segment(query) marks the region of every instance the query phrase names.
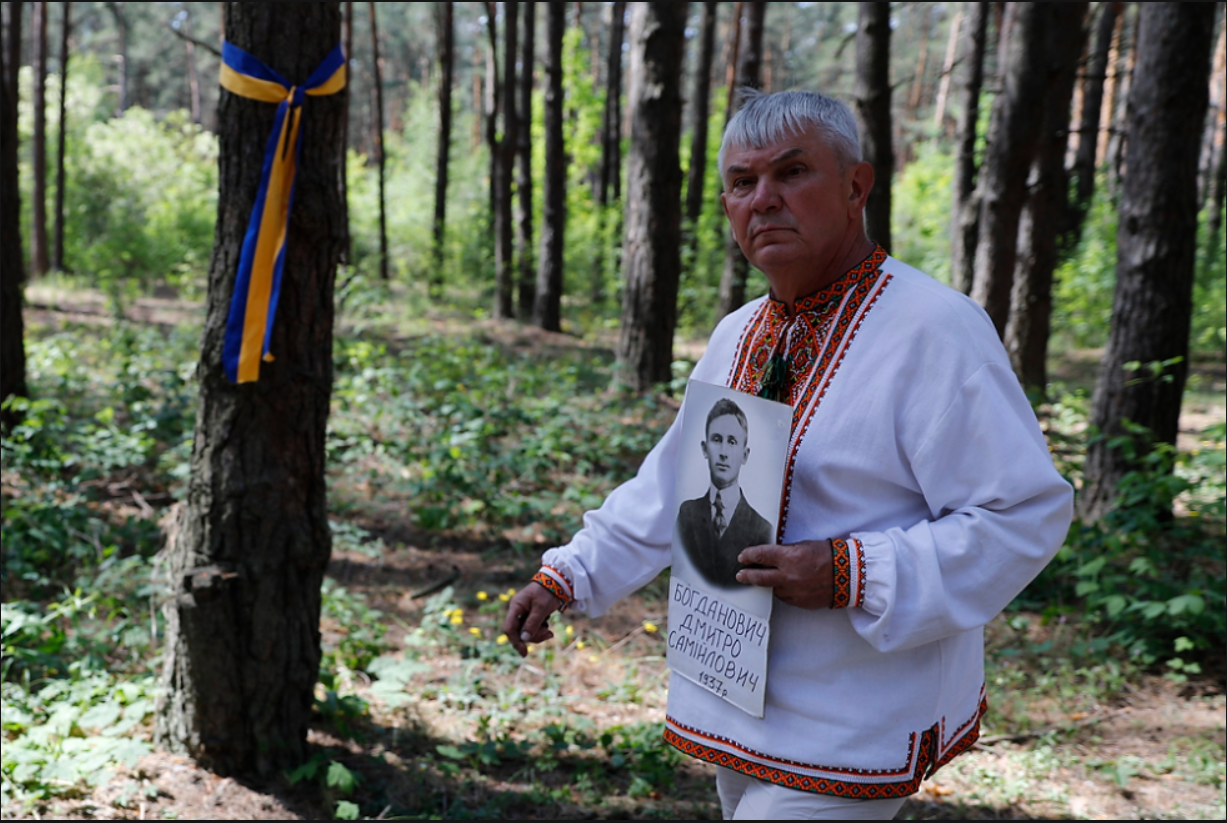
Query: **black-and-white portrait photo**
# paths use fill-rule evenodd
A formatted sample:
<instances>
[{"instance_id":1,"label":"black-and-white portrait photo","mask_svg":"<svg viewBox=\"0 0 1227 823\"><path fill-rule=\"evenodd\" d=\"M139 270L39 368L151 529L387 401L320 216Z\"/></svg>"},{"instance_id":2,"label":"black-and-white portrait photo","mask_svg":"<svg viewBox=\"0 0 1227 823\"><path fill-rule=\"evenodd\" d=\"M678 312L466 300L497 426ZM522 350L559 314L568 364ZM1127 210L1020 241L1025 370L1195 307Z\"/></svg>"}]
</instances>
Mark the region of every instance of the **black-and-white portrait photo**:
<instances>
[{"instance_id":1,"label":"black-and-white portrait photo","mask_svg":"<svg viewBox=\"0 0 1227 823\"><path fill-rule=\"evenodd\" d=\"M696 570L709 585L724 588L740 586L735 577L741 566L737 559L740 552L750 546L774 543L773 525L747 501L741 485L741 472L751 453L750 430L746 414L735 401L721 397L711 407L706 416L704 438L699 447L708 466L709 484L705 494L681 503L677 519L677 536Z\"/></svg>"}]
</instances>

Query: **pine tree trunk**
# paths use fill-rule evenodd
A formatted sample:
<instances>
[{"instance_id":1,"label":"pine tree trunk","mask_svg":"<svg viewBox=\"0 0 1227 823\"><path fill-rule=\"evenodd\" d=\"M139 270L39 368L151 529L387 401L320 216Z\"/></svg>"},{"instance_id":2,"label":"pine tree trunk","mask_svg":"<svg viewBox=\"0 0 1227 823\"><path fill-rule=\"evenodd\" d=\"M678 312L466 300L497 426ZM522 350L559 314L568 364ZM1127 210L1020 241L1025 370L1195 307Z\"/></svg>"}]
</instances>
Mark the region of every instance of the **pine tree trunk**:
<instances>
[{"instance_id":1,"label":"pine tree trunk","mask_svg":"<svg viewBox=\"0 0 1227 823\"><path fill-rule=\"evenodd\" d=\"M1136 5L1126 7L1122 14L1118 51L1117 86L1118 105L1115 107L1107 140L1107 147L1104 161L1107 167L1106 180L1109 192L1114 195L1119 191L1128 136L1126 127L1128 116L1127 106L1136 58L1136 42L1139 24L1138 10Z\"/></svg>"},{"instance_id":2,"label":"pine tree trunk","mask_svg":"<svg viewBox=\"0 0 1227 823\"><path fill-rule=\"evenodd\" d=\"M45 275L49 269L49 249L47 233L46 199L47 189L46 146L47 142L46 123L47 33L48 4L44 2L34 2L32 12L33 119L31 154L32 169L31 238L31 269L34 276Z\"/></svg>"},{"instance_id":3,"label":"pine tree trunk","mask_svg":"<svg viewBox=\"0 0 1227 823\"><path fill-rule=\"evenodd\" d=\"M1070 108L1077 71L1085 40L1084 20L1088 5L1084 2L1067 2L1050 5L1045 64L1049 90L1044 98L1043 123L1040 146L1032 169L1027 200L1020 221L1017 260L1005 341L1015 372L1030 393L1043 394L1047 382L1046 361L1052 303L1053 275L1062 249L1059 244L1068 204L1069 183L1065 167L1065 160L1070 122Z\"/></svg>"},{"instance_id":4,"label":"pine tree trunk","mask_svg":"<svg viewBox=\"0 0 1227 823\"><path fill-rule=\"evenodd\" d=\"M1009 316L1012 284L1017 252L1018 225L1027 194L1027 181L1031 165L1038 149L1042 123L1036 112L1042 111L1049 81L1043 68L1049 4L1015 3L1008 13L1013 19L1007 39L1002 90L994 102L978 190L981 211L972 296L987 311L999 334L1003 334Z\"/></svg>"},{"instance_id":5,"label":"pine tree trunk","mask_svg":"<svg viewBox=\"0 0 1227 823\"><path fill-rule=\"evenodd\" d=\"M966 33L962 59L964 63L960 111L958 116L952 206L951 286L965 294L970 293L974 277L975 250L978 242L980 206L976 196L977 168L975 158L980 95L983 82L989 8L985 3L973 2L967 4Z\"/></svg>"},{"instance_id":6,"label":"pine tree trunk","mask_svg":"<svg viewBox=\"0 0 1227 823\"><path fill-rule=\"evenodd\" d=\"M515 150L517 165L517 194L516 233L519 274L518 317L522 320L531 321L535 301L536 269L533 253L533 193L531 132L532 128L532 94L534 82L535 42L535 2L525 3L524 35L521 47L521 76L519 80L518 128Z\"/></svg>"},{"instance_id":7,"label":"pine tree trunk","mask_svg":"<svg viewBox=\"0 0 1227 823\"><path fill-rule=\"evenodd\" d=\"M1127 174L1123 180L1119 218L1117 279L1109 341L1093 397L1092 423L1103 436L1090 441L1078 509L1083 517L1096 520L1115 505L1119 480L1133 468L1124 451L1109 444L1127 432L1125 421L1148 428L1155 442L1175 444L1186 376L1197 227L1196 181L1199 143L1208 101L1207 86L1215 9L1212 4L1160 3L1142 5L1136 42L1137 62L1128 103ZM1147 451L1148 443L1137 443L1139 455Z\"/></svg>"},{"instance_id":8,"label":"pine tree trunk","mask_svg":"<svg viewBox=\"0 0 1227 823\"><path fill-rule=\"evenodd\" d=\"M66 103L68 78L69 40L72 2L61 3L62 10L60 52L60 84L57 153L56 166L56 188L54 202L54 233L52 247L51 268L55 271L64 271L64 209L65 203Z\"/></svg>"},{"instance_id":9,"label":"pine tree trunk","mask_svg":"<svg viewBox=\"0 0 1227 823\"><path fill-rule=\"evenodd\" d=\"M693 115L693 125L688 173L685 218L686 229L693 236L695 224L701 214L704 203L704 188L706 169L710 91L718 3L713 0L704 1L700 29L700 45L699 62L696 68L691 103Z\"/></svg>"},{"instance_id":10,"label":"pine tree trunk","mask_svg":"<svg viewBox=\"0 0 1227 823\"><path fill-rule=\"evenodd\" d=\"M606 212L611 198L615 201L621 198L622 75L622 48L624 40L626 4L625 0L617 0L611 7L610 39L607 59L606 96L604 104L601 134L602 153L596 197L601 240L590 281L590 301L596 307L604 304L605 263L604 252L607 245L616 249L619 243L616 230L611 240L605 239L605 221L611 218Z\"/></svg>"},{"instance_id":11,"label":"pine tree trunk","mask_svg":"<svg viewBox=\"0 0 1227 823\"><path fill-rule=\"evenodd\" d=\"M552 331L560 331L560 310L563 279L563 250L565 239L566 208L565 193L567 162L563 133L564 101L562 82L563 39L566 26L566 2L549 2L547 8L547 55L544 109L545 143L545 175L543 195L544 203L533 319L537 326Z\"/></svg>"},{"instance_id":12,"label":"pine tree trunk","mask_svg":"<svg viewBox=\"0 0 1227 823\"><path fill-rule=\"evenodd\" d=\"M452 119L452 89L454 82L454 23L453 4L449 2L435 3L438 16L438 46L440 66L438 96L439 125L435 171L435 195L432 228L432 269L429 279L430 290L433 297L438 298L442 293L447 200Z\"/></svg>"},{"instance_id":13,"label":"pine tree trunk","mask_svg":"<svg viewBox=\"0 0 1227 823\"><path fill-rule=\"evenodd\" d=\"M342 126L342 144L340 164L340 195L346 209L346 237L342 257L343 264L353 266L352 241L352 234L349 227L347 162L349 145L349 128L353 97L353 87L355 76L353 60L353 0L347 0L343 5L343 16L342 29L343 47L347 63L348 81L343 93L343 104L344 110ZM222 21L224 30L224 11ZM353 277L352 271L347 277Z\"/></svg>"},{"instance_id":14,"label":"pine tree trunk","mask_svg":"<svg viewBox=\"0 0 1227 823\"><path fill-rule=\"evenodd\" d=\"M680 201L682 177L679 162L681 96L680 89L688 3L646 2L633 6L631 29L631 135L623 251L625 286L618 356L621 382L639 393L670 379L680 271Z\"/></svg>"},{"instance_id":15,"label":"pine tree trunk","mask_svg":"<svg viewBox=\"0 0 1227 823\"><path fill-rule=\"evenodd\" d=\"M512 216L512 185L518 141L516 97L517 22L519 3L515 0L503 3L504 21L504 62L500 85L501 105L503 116L503 135L497 144L498 161L495 165L495 257L496 291L493 317L505 319L514 317L514 299L516 275L514 267L514 242Z\"/></svg>"},{"instance_id":16,"label":"pine tree trunk","mask_svg":"<svg viewBox=\"0 0 1227 823\"><path fill-rule=\"evenodd\" d=\"M382 80L382 64L380 56L378 30L376 12L376 3L368 3L372 51L372 65L374 81L375 107L372 132L377 162L378 178L380 249L379 272L382 280L388 281L390 277L386 220L386 196L385 192L386 174L386 161L384 143L384 112Z\"/></svg>"},{"instance_id":17,"label":"pine tree trunk","mask_svg":"<svg viewBox=\"0 0 1227 823\"><path fill-rule=\"evenodd\" d=\"M953 76L959 40L959 36L963 29L964 12L960 9L955 16L950 27L937 98L935 102L934 131L940 138L947 135L947 121L946 114L948 105L950 88L953 81Z\"/></svg>"},{"instance_id":18,"label":"pine tree trunk","mask_svg":"<svg viewBox=\"0 0 1227 823\"><path fill-rule=\"evenodd\" d=\"M1078 143L1073 165L1076 189L1069 215L1067 231L1075 242L1079 237L1094 191L1100 120L1103 105L1109 55L1116 24L1124 4L1120 2L1103 2L1098 4L1099 15L1095 25L1095 35L1083 85L1083 102L1078 131Z\"/></svg>"},{"instance_id":19,"label":"pine tree trunk","mask_svg":"<svg viewBox=\"0 0 1227 823\"><path fill-rule=\"evenodd\" d=\"M20 221L20 192L18 174L18 106L16 77L20 59L22 4L18 2L6 3L5 42L0 43L0 116L0 246L5 252L0 258L0 401L12 396L27 396L22 313L24 270ZM0 422L6 428L15 421L16 415L4 413Z\"/></svg>"},{"instance_id":20,"label":"pine tree trunk","mask_svg":"<svg viewBox=\"0 0 1227 823\"><path fill-rule=\"evenodd\" d=\"M857 58L855 99L863 159L873 165L875 181L865 207L866 234L889 252L891 247L891 190L894 162L891 134L891 90L889 74L891 30L890 25L890 4L879 2L858 2L859 21L856 36Z\"/></svg>"},{"instance_id":21,"label":"pine tree trunk","mask_svg":"<svg viewBox=\"0 0 1227 823\"><path fill-rule=\"evenodd\" d=\"M107 1L106 6L111 13L116 27L118 52L116 56L118 69L117 88L118 93L116 115L121 117L128 107L129 29L128 21L121 3Z\"/></svg>"},{"instance_id":22,"label":"pine tree trunk","mask_svg":"<svg viewBox=\"0 0 1227 823\"><path fill-rule=\"evenodd\" d=\"M189 755L216 773L273 776L303 759L320 656L320 586L331 553L325 478L325 434L331 392L334 277L347 232L338 181L344 105L342 96L307 97L303 108L295 200L285 249L285 267L271 345L277 360L261 364L259 382L233 385L224 376L221 357L227 316L242 244L261 175L263 154L277 106L222 92L219 104L219 208L198 374L199 402L188 493L167 546L172 595L165 608L168 624L156 737L160 747ZM299 84L340 41L340 3L326 3L229 3L226 9L225 37Z\"/></svg>"},{"instance_id":23,"label":"pine tree trunk","mask_svg":"<svg viewBox=\"0 0 1227 823\"><path fill-rule=\"evenodd\" d=\"M758 2L740 3L744 18L739 25L741 33L737 51L737 67L733 86L738 89L745 87L761 88L762 41L765 22L766 3ZM749 264L733 236L731 230L727 230L725 243L726 247L725 260L718 292L717 321L737 309L745 303L745 290L749 269ZM728 117L732 117L740 106L740 101L731 87Z\"/></svg>"}]
</instances>

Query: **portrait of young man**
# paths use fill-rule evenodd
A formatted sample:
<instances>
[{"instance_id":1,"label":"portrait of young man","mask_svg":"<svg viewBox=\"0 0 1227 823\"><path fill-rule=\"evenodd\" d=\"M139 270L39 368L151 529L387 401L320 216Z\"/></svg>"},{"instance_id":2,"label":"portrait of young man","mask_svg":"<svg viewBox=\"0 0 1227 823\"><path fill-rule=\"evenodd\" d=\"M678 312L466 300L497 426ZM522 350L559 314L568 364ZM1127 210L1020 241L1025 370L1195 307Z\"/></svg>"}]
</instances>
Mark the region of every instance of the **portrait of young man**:
<instances>
[{"instance_id":1,"label":"portrait of young man","mask_svg":"<svg viewBox=\"0 0 1227 823\"><path fill-rule=\"evenodd\" d=\"M753 717L681 676L671 677L664 735L669 745L717 767L717 788L726 819L891 819L924 779L976 743L987 702L982 629L1033 579L1059 549L1072 519L1072 488L1056 471L1039 425L988 315L972 300L890 255L865 232L864 212L875 170L862 160L855 118L845 104L815 92L749 93L726 128L718 157L728 227L750 263L764 273L771 291L722 318L690 378L787 403L793 408L778 526L779 546L769 541L740 551L736 581L773 591L763 713ZM518 651L552 637L546 618L564 607L595 616L654 578L671 563L677 473L688 448L676 421L643 462L636 476L612 492L567 545L547 550L535 579L511 600L504 626Z\"/></svg>"},{"instance_id":2,"label":"portrait of young man","mask_svg":"<svg viewBox=\"0 0 1227 823\"><path fill-rule=\"evenodd\" d=\"M715 587L728 588L743 586L735 576L743 568L738 558L744 548L775 542L770 523L750 506L741 489L740 475L750 453L747 415L731 400L721 397L707 414L705 436L700 447L709 469L710 484L706 495L681 503L677 519L677 535L687 555L702 578Z\"/></svg>"}]
</instances>

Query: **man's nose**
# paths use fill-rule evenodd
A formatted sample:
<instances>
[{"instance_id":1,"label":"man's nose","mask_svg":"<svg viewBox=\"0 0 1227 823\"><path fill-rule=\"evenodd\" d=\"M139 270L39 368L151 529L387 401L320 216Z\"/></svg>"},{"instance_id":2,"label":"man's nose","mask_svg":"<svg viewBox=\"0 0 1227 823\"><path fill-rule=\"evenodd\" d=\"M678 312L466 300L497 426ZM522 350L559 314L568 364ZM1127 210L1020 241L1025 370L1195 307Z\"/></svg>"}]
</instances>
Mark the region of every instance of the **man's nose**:
<instances>
[{"instance_id":1,"label":"man's nose","mask_svg":"<svg viewBox=\"0 0 1227 823\"><path fill-rule=\"evenodd\" d=\"M751 201L751 209L758 213L768 213L779 209L781 204L777 183L770 175L762 175L757 182Z\"/></svg>"}]
</instances>

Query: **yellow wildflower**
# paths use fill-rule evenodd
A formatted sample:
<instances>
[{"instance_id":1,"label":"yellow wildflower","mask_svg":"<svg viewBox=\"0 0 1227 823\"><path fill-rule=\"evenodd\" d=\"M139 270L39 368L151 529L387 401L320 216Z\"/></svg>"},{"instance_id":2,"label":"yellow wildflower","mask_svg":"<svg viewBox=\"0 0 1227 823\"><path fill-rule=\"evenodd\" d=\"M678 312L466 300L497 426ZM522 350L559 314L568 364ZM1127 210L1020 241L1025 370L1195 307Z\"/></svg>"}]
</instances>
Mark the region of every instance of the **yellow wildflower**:
<instances>
[{"instance_id":1,"label":"yellow wildflower","mask_svg":"<svg viewBox=\"0 0 1227 823\"><path fill-rule=\"evenodd\" d=\"M469 628L469 633L476 637L480 637L482 635L482 631L479 627L473 626Z\"/></svg>"},{"instance_id":2,"label":"yellow wildflower","mask_svg":"<svg viewBox=\"0 0 1227 823\"><path fill-rule=\"evenodd\" d=\"M599 657L596 655L590 655L588 659L589 662L595 663L599 661Z\"/></svg>"},{"instance_id":3,"label":"yellow wildflower","mask_svg":"<svg viewBox=\"0 0 1227 823\"><path fill-rule=\"evenodd\" d=\"M643 621L643 627L646 632L653 633L658 631L658 626L650 621Z\"/></svg>"},{"instance_id":4,"label":"yellow wildflower","mask_svg":"<svg viewBox=\"0 0 1227 823\"><path fill-rule=\"evenodd\" d=\"M574 630L572 625L567 625L565 628L565 636L569 637L573 636Z\"/></svg>"},{"instance_id":5,"label":"yellow wildflower","mask_svg":"<svg viewBox=\"0 0 1227 823\"><path fill-rule=\"evenodd\" d=\"M508 638L506 634L500 634L495 641L497 645L502 645L508 643Z\"/></svg>"},{"instance_id":6,"label":"yellow wildflower","mask_svg":"<svg viewBox=\"0 0 1227 823\"><path fill-rule=\"evenodd\" d=\"M576 649L581 650L585 648L587 644L582 639L576 643Z\"/></svg>"},{"instance_id":7,"label":"yellow wildflower","mask_svg":"<svg viewBox=\"0 0 1227 823\"><path fill-rule=\"evenodd\" d=\"M463 623L462 613L458 612L453 612L450 618L449 622L453 625L459 625Z\"/></svg>"},{"instance_id":8,"label":"yellow wildflower","mask_svg":"<svg viewBox=\"0 0 1227 823\"><path fill-rule=\"evenodd\" d=\"M476 598L480 601L485 601L489 598L487 592L483 591L480 591L476 593Z\"/></svg>"},{"instance_id":9,"label":"yellow wildflower","mask_svg":"<svg viewBox=\"0 0 1227 823\"><path fill-rule=\"evenodd\" d=\"M503 602L507 602L510 600L510 596L504 593L500 593L498 596L499 600Z\"/></svg>"}]
</instances>

